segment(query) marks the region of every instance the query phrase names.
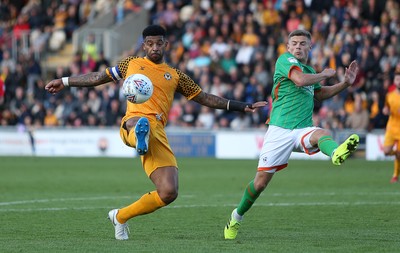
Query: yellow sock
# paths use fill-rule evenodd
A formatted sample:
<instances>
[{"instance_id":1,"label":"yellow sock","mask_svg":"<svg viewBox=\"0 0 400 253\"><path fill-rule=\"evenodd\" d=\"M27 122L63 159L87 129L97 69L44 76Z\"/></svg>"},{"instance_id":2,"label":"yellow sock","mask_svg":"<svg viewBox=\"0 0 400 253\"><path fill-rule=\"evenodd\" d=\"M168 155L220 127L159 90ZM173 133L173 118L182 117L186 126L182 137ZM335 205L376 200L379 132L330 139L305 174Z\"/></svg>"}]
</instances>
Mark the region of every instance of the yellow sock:
<instances>
[{"instance_id":1,"label":"yellow sock","mask_svg":"<svg viewBox=\"0 0 400 253\"><path fill-rule=\"evenodd\" d=\"M136 147L136 139L135 128L133 127L129 133L127 139L128 145L132 147Z\"/></svg>"},{"instance_id":2,"label":"yellow sock","mask_svg":"<svg viewBox=\"0 0 400 253\"><path fill-rule=\"evenodd\" d=\"M400 165L400 161L397 159L395 159L394 162L394 170L393 177L398 177L399 175Z\"/></svg>"},{"instance_id":3,"label":"yellow sock","mask_svg":"<svg viewBox=\"0 0 400 253\"><path fill-rule=\"evenodd\" d=\"M118 222L123 223L124 223L128 220L133 217L150 213L166 205L161 199L156 191L152 191L143 195L140 199L130 205L119 210L117 217Z\"/></svg>"}]
</instances>

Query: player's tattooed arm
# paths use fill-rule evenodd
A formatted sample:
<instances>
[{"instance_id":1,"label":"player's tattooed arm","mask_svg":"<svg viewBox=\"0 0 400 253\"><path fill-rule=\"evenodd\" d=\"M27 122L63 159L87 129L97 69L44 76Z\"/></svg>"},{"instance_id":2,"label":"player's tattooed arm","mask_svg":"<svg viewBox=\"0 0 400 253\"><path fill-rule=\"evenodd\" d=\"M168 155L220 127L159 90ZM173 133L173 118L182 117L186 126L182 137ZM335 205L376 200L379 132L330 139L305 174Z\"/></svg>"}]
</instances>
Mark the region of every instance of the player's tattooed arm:
<instances>
[{"instance_id":1,"label":"player's tattooed arm","mask_svg":"<svg viewBox=\"0 0 400 253\"><path fill-rule=\"evenodd\" d=\"M229 100L227 99L203 92L200 92L199 94L192 99L194 101L205 106L216 109L223 109L227 108L227 104Z\"/></svg>"},{"instance_id":2,"label":"player's tattooed arm","mask_svg":"<svg viewBox=\"0 0 400 253\"><path fill-rule=\"evenodd\" d=\"M105 70L100 72L94 72L82 75L69 77L69 85L75 87L91 87L114 81L106 74Z\"/></svg>"},{"instance_id":3,"label":"player's tattooed arm","mask_svg":"<svg viewBox=\"0 0 400 253\"><path fill-rule=\"evenodd\" d=\"M259 101L252 104L242 102L234 100L229 100L212 94L204 93L206 92L201 92L196 96L192 99L192 100L197 102L203 105L216 109L223 109L229 111L249 112L253 112L258 108L263 107L267 105L267 101Z\"/></svg>"},{"instance_id":4,"label":"player's tattooed arm","mask_svg":"<svg viewBox=\"0 0 400 253\"><path fill-rule=\"evenodd\" d=\"M64 77L60 79L55 79L49 82L45 87L45 88L49 93L53 94L57 93L66 87L70 86L77 87L91 87L96 86L113 81L111 77L109 77L106 73L106 71L102 71L100 72L94 72L77 76L68 77Z\"/></svg>"}]
</instances>

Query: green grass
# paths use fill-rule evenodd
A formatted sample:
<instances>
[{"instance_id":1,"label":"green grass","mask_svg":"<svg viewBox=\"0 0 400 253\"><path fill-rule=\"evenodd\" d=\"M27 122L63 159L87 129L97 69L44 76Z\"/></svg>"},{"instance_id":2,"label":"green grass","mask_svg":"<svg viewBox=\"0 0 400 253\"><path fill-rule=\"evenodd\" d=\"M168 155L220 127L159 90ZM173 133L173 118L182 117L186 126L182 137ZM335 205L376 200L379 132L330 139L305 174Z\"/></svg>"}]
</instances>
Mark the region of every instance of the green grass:
<instances>
[{"instance_id":1,"label":"green grass","mask_svg":"<svg viewBox=\"0 0 400 253\"><path fill-rule=\"evenodd\" d=\"M223 238L223 228L232 210L239 201L245 186L254 177L257 160L180 159L180 196L174 203L149 215L137 217L129 221L131 232L129 241L115 241L113 227L106 218L107 212L113 208L128 205L146 192L155 189L142 170L138 159L100 158L49 158L27 157L0 157L0 252L213 252L378 252L400 252L399 230L400 226L400 199L399 184L389 184L394 162L369 162L362 160L349 160L343 166L335 167L327 161L290 161L288 168L276 174L270 185L247 214L236 240L226 242Z\"/></svg>"}]
</instances>

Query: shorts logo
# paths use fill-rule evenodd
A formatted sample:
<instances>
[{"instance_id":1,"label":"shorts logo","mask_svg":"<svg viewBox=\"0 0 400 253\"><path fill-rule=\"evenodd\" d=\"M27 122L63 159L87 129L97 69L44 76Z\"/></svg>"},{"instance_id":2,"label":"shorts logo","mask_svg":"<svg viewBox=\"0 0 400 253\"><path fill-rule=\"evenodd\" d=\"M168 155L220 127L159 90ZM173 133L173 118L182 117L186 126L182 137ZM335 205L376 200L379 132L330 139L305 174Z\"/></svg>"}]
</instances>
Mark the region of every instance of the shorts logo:
<instances>
[{"instance_id":1,"label":"shorts logo","mask_svg":"<svg viewBox=\"0 0 400 253\"><path fill-rule=\"evenodd\" d=\"M162 120L162 117L163 113L159 113L161 114L157 114L155 115L157 120L160 121Z\"/></svg>"},{"instance_id":2,"label":"shorts logo","mask_svg":"<svg viewBox=\"0 0 400 253\"><path fill-rule=\"evenodd\" d=\"M268 159L267 158L266 156L262 158L263 162L266 163Z\"/></svg>"},{"instance_id":3,"label":"shorts logo","mask_svg":"<svg viewBox=\"0 0 400 253\"><path fill-rule=\"evenodd\" d=\"M167 72L164 74L164 78L167 80L171 80L172 77L170 73Z\"/></svg>"}]
</instances>

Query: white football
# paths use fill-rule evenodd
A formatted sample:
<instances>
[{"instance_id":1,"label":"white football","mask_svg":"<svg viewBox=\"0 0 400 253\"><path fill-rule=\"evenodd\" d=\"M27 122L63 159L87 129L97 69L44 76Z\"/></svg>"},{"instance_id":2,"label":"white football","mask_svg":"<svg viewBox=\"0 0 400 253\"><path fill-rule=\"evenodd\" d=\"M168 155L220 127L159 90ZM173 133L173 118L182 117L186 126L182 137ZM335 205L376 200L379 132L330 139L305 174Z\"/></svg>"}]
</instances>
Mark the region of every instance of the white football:
<instances>
[{"instance_id":1,"label":"white football","mask_svg":"<svg viewBox=\"0 0 400 253\"><path fill-rule=\"evenodd\" d=\"M146 76L142 74L133 74L128 77L125 80L123 84L122 90L124 94L128 101L136 104L140 104L145 102L152 96L153 90L153 85L150 79Z\"/></svg>"}]
</instances>

